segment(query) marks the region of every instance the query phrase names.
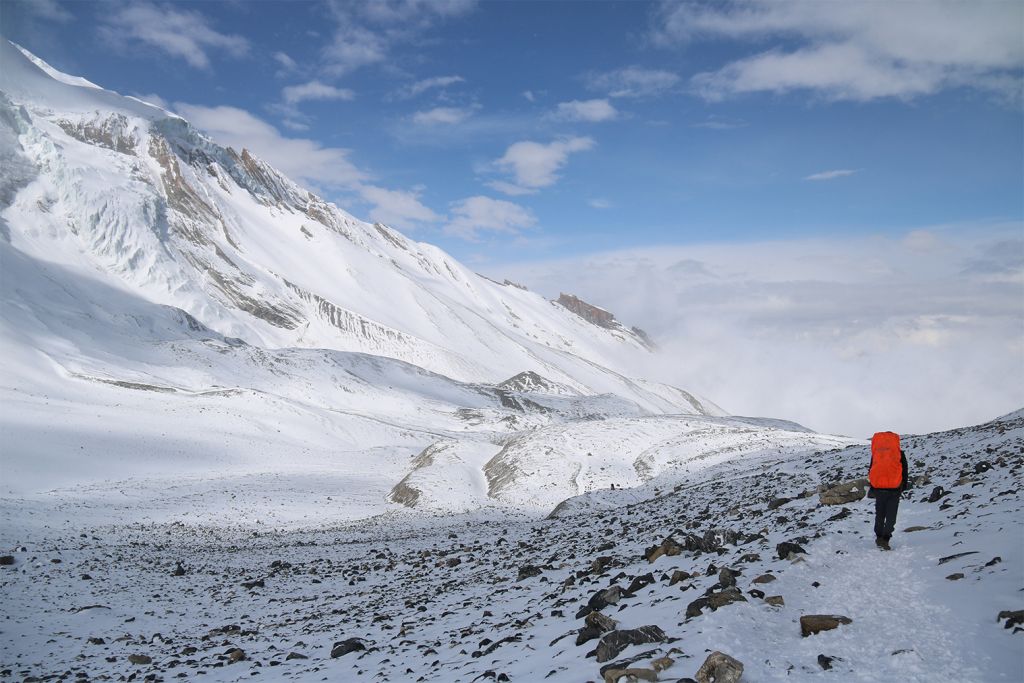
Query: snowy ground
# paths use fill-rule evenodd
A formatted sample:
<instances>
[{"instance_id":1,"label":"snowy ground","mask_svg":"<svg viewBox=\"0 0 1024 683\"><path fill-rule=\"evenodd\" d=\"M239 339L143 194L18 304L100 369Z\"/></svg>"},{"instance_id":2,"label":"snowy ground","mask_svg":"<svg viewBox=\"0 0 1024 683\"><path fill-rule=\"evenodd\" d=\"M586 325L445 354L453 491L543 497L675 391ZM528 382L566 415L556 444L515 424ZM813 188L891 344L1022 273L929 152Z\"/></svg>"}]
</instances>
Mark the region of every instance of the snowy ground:
<instances>
[{"instance_id":1,"label":"snowy ground","mask_svg":"<svg viewBox=\"0 0 1024 683\"><path fill-rule=\"evenodd\" d=\"M203 676L205 680L364 680L391 681L600 681L602 666L638 656L637 668L664 654L676 661L658 680L692 677L710 651L720 650L745 663L744 680L1020 681L1024 676L1024 634L996 621L1000 611L1024 609L1024 412L978 427L904 440L914 475L927 477L902 501L892 553L874 548L870 499L829 507L812 494L818 485L862 477L868 460L866 447L726 461L692 475L691 482L646 502L617 507L611 491L575 499L568 515L546 520L509 517L435 517L388 514L358 525L297 531L264 531L251 524L215 528L184 524L90 526L87 520L58 520L26 537L2 532L2 546L13 549L14 565L0 567L4 619L0 639L0 675L118 680L132 676L157 680ZM585 619L575 617L593 594L616 584L623 590L648 572L652 581L600 610L622 630L655 624L667 641L628 646L606 663L589 656L599 639L575 645ZM705 594L721 594L719 569L736 569L743 600L686 618L687 607ZM677 542L717 529L722 546L646 561L644 551L671 535ZM809 614L844 614L852 623L804 639L798 617ZM333 644L352 638L366 648L331 658ZM796 541L807 553L779 560L776 545ZM751 590L784 598L784 606L772 606ZM829 672L818 663L819 654L832 658ZM936 486L949 493L927 503ZM771 573L775 581L754 584L754 578ZM693 575L671 584L679 569ZM143 655L152 661L134 664L131 655Z\"/></svg>"}]
</instances>

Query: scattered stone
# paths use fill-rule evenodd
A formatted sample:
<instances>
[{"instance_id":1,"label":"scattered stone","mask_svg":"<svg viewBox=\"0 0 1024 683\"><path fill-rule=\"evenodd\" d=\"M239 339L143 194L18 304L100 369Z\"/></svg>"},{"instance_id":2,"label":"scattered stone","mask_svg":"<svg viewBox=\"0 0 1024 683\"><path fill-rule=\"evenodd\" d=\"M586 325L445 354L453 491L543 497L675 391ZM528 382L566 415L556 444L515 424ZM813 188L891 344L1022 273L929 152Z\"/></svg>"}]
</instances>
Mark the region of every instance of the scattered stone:
<instances>
[{"instance_id":1,"label":"scattered stone","mask_svg":"<svg viewBox=\"0 0 1024 683\"><path fill-rule=\"evenodd\" d=\"M681 570L675 570L672 575L670 582L670 586L685 580L691 578L691 573Z\"/></svg>"},{"instance_id":2,"label":"scattered stone","mask_svg":"<svg viewBox=\"0 0 1024 683\"><path fill-rule=\"evenodd\" d=\"M958 580L963 579L965 575L960 572L955 573L944 577L948 580L954 581Z\"/></svg>"},{"instance_id":3,"label":"scattered stone","mask_svg":"<svg viewBox=\"0 0 1024 683\"><path fill-rule=\"evenodd\" d=\"M767 596L764 601L769 605L781 607L785 605L783 596Z\"/></svg>"},{"instance_id":4,"label":"scattered stone","mask_svg":"<svg viewBox=\"0 0 1024 683\"><path fill-rule=\"evenodd\" d=\"M634 629L611 631L602 637L595 651L598 663L602 663L615 658L626 646L633 645L664 642L667 636L657 625L649 625Z\"/></svg>"},{"instance_id":5,"label":"scattered stone","mask_svg":"<svg viewBox=\"0 0 1024 683\"><path fill-rule=\"evenodd\" d=\"M723 587L736 586L736 578L740 573L727 567L723 567L719 572L719 584Z\"/></svg>"},{"instance_id":6,"label":"scattered stone","mask_svg":"<svg viewBox=\"0 0 1024 683\"><path fill-rule=\"evenodd\" d=\"M233 648L227 652L229 664L232 664L246 660L246 654L242 649L238 648Z\"/></svg>"},{"instance_id":7,"label":"scattered stone","mask_svg":"<svg viewBox=\"0 0 1024 683\"><path fill-rule=\"evenodd\" d=\"M853 622L850 618L840 615L805 615L800 617L801 635L805 637L825 631L836 629L840 625L849 624Z\"/></svg>"},{"instance_id":8,"label":"scattered stone","mask_svg":"<svg viewBox=\"0 0 1024 683\"><path fill-rule=\"evenodd\" d=\"M939 565L943 564L952 560L971 555L978 554L978 551L968 551L941 558L938 562Z\"/></svg>"},{"instance_id":9,"label":"scattered stone","mask_svg":"<svg viewBox=\"0 0 1024 683\"><path fill-rule=\"evenodd\" d=\"M180 561L176 563L176 567L172 572L172 576L182 576L186 574L186 570L185 570Z\"/></svg>"},{"instance_id":10,"label":"scattered stone","mask_svg":"<svg viewBox=\"0 0 1024 683\"><path fill-rule=\"evenodd\" d=\"M524 565L519 569L518 574L517 581L537 576L541 574L542 570L538 567L531 565Z\"/></svg>"},{"instance_id":11,"label":"scattered stone","mask_svg":"<svg viewBox=\"0 0 1024 683\"><path fill-rule=\"evenodd\" d=\"M618 683L623 677L630 683L641 680L655 682L659 679L657 672L651 669L637 668L628 668L626 669L609 669L604 674L604 679L605 683Z\"/></svg>"},{"instance_id":12,"label":"scattered stone","mask_svg":"<svg viewBox=\"0 0 1024 683\"><path fill-rule=\"evenodd\" d=\"M744 665L734 658L719 651L711 653L695 675L697 683L737 683L742 676Z\"/></svg>"},{"instance_id":13,"label":"scattered stone","mask_svg":"<svg viewBox=\"0 0 1024 683\"><path fill-rule=\"evenodd\" d=\"M624 592L626 595L633 596L639 590L656 582L652 573L648 573L637 577L631 582L629 586Z\"/></svg>"},{"instance_id":14,"label":"scattered stone","mask_svg":"<svg viewBox=\"0 0 1024 683\"><path fill-rule=\"evenodd\" d=\"M830 670L832 667L832 662L835 658L827 656L823 654L819 654L817 658L818 663L823 670Z\"/></svg>"},{"instance_id":15,"label":"scattered stone","mask_svg":"<svg viewBox=\"0 0 1024 683\"><path fill-rule=\"evenodd\" d=\"M1006 618L1006 622L1003 627L1007 629L1024 624L1024 610L1018 610L1016 611L1002 611L998 614L997 623Z\"/></svg>"},{"instance_id":16,"label":"scattered stone","mask_svg":"<svg viewBox=\"0 0 1024 683\"><path fill-rule=\"evenodd\" d=\"M330 653L331 658L337 658L353 652L367 650L364 642L359 638L350 638L343 641L335 642Z\"/></svg>"},{"instance_id":17,"label":"scattered stone","mask_svg":"<svg viewBox=\"0 0 1024 683\"><path fill-rule=\"evenodd\" d=\"M864 498L867 492L868 483L867 479L862 478L845 482L832 487L820 493L819 498L820 503L824 505L842 505L858 501Z\"/></svg>"},{"instance_id":18,"label":"scattered stone","mask_svg":"<svg viewBox=\"0 0 1024 683\"><path fill-rule=\"evenodd\" d=\"M802 554L806 554L806 551L799 544L792 542L782 542L776 546L777 553L779 559L789 559L791 555Z\"/></svg>"},{"instance_id":19,"label":"scattered stone","mask_svg":"<svg viewBox=\"0 0 1024 683\"><path fill-rule=\"evenodd\" d=\"M660 545L652 546L646 549L644 555L648 562L652 563L663 555L668 556L675 556L681 554L683 548L671 536L664 539Z\"/></svg>"},{"instance_id":20,"label":"scattered stone","mask_svg":"<svg viewBox=\"0 0 1024 683\"><path fill-rule=\"evenodd\" d=\"M296 652L291 652L285 657L286 661L296 660L300 660L309 659L306 655Z\"/></svg>"},{"instance_id":21,"label":"scattered stone","mask_svg":"<svg viewBox=\"0 0 1024 683\"><path fill-rule=\"evenodd\" d=\"M136 665L147 665L152 663L152 660L150 656L142 654L130 654L128 657L129 662Z\"/></svg>"},{"instance_id":22,"label":"scattered stone","mask_svg":"<svg viewBox=\"0 0 1024 683\"><path fill-rule=\"evenodd\" d=\"M1002 562L1002 560L1001 556L997 556L985 564L985 567L990 567Z\"/></svg>"},{"instance_id":23,"label":"scattered stone","mask_svg":"<svg viewBox=\"0 0 1024 683\"><path fill-rule=\"evenodd\" d=\"M0 566L9 566L14 564L15 560L14 556L10 555L4 555L0 557Z\"/></svg>"},{"instance_id":24,"label":"scattered stone","mask_svg":"<svg viewBox=\"0 0 1024 683\"><path fill-rule=\"evenodd\" d=\"M794 500L793 498L781 497L773 500L769 502L767 506L768 510L774 510Z\"/></svg>"},{"instance_id":25,"label":"scattered stone","mask_svg":"<svg viewBox=\"0 0 1024 683\"><path fill-rule=\"evenodd\" d=\"M918 526L914 525L903 530L908 533L921 531L926 530L930 530L932 527L924 526Z\"/></svg>"},{"instance_id":26,"label":"scattered stone","mask_svg":"<svg viewBox=\"0 0 1024 683\"><path fill-rule=\"evenodd\" d=\"M832 516L826 520L832 522L841 520L851 516L851 512L848 508L844 507L839 512Z\"/></svg>"},{"instance_id":27,"label":"scattered stone","mask_svg":"<svg viewBox=\"0 0 1024 683\"><path fill-rule=\"evenodd\" d=\"M587 615L585 621L586 626L598 629L600 634L614 630L617 624L615 620L601 613L595 611Z\"/></svg>"},{"instance_id":28,"label":"scattered stone","mask_svg":"<svg viewBox=\"0 0 1024 683\"><path fill-rule=\"evenodd\" d=\"M255 588L265 588L265 583L263 579L255 580L246 582L242 582L242 586L248 590L251 590Z\"/></svg>"},{"instance_id":29,"label":"scattered stone","mask_svg":"<svg viewBox=\"0 0 1024 683\"><path fill-rule=\"evenodd\" d=\"M941 486L936 486L931 493L927 498L927 503L934 503L950 493Z\"/></svg>"},{"instance_id":30,"label":"scattered stone","mask_svg":"<svg viewBox=\"0 0 1024 683\"><path fill-rule=\"evenodd\" d=\"M752 583L757 584L764 584L772 582L778 579L777 577L769 573L765 573L753 579Z\"/></svg>"}]
</instances>

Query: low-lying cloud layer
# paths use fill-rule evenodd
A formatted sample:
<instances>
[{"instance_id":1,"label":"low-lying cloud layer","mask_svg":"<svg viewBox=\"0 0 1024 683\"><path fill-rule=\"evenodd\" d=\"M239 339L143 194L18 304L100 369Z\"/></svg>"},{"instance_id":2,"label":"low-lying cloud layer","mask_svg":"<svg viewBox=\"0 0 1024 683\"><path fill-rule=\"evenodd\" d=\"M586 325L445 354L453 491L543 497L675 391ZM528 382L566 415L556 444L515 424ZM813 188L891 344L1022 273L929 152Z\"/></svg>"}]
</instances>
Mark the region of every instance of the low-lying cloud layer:
<instances>
[{"instance_id":1,"label":"low-lying cloud layer","mask_svg":"<svg viewBox=\"0 0 1024 683\"><path fill-rule=\"evenodd\" d=\"M977 423L1024 406L1024 225L1005 224L952 231L941 228L916 230L900 238L882 237L670 247L599 254L564 261L509 265L491 274L525 283L548 297L569 291L614 312L625 324L644 327L661 346L643 373L708 396L733 413L791 418L815 429L864 437L880 429L923 432Z\"/></svg>"}]
</instances>

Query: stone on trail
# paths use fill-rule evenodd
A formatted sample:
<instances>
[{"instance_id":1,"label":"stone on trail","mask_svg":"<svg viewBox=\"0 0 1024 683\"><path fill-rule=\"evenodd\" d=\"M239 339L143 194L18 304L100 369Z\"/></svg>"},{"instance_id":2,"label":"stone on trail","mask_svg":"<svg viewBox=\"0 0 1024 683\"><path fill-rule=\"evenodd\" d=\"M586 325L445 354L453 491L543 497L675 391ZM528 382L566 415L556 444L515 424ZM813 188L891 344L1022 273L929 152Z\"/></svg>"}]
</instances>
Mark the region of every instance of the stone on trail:
<instances>
[{"instance_id":1,"label":"stone on trail","mask_svg":"<svg viewBox=\"0 0 1024 683\"><path fill-rule=\"evenodd\" d=\"M851 619L845 616L839 615L805 615L800 617L801 635L805 637L825 631L836 629L839 625L843 625L852 623Z\"/></svg>"},{"instance_id":2,"label":"stone on trail","mask_svg":"<svg viewBox=\"0 0 1024 683\"><path fill-rule=\"evenodd\" d=\"M697 672L695 677L698 683L737 683L742 676L744 666L741 662L730 656L716 650L710 654Z\"/></svg>"},{"instance_id":3,"label":"stone on trail","mask_svg":"<svg viewBox=\"0 0 1024 683\"><path fill-rule=\"evenodd\" d=\"M130 654L128 657L129 662L136 665L146 665L152 663L152 659L148 655L138 654Z\"/></svg>"}]
</instances>

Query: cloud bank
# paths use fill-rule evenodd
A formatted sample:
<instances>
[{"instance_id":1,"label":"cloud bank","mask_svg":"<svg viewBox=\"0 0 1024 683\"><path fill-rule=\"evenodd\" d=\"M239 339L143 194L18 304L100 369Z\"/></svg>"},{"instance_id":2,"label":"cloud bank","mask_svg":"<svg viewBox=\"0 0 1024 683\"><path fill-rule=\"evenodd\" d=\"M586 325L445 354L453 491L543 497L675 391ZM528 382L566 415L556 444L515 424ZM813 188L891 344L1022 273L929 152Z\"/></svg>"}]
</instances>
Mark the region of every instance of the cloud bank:
<instances>
[{"instance_id":1,"label":"cloud bank","mask_svg":"<svg viewBox=\"0 0 1024 683\"><path fill-rule=\"evenodd\" d=\"M662 348L649 365L636 371L710 397L732 413L789 418L818 430L864 437L884 428L912 434L980 422L1024 407L1024 224L919 229L902 236L672 247L607 253L554 262L514 264L492 269L492 276L522 282L550 297L561 291L572 292L615 313L620 320L647 329Z\"/></svg>"}]
</instances>

